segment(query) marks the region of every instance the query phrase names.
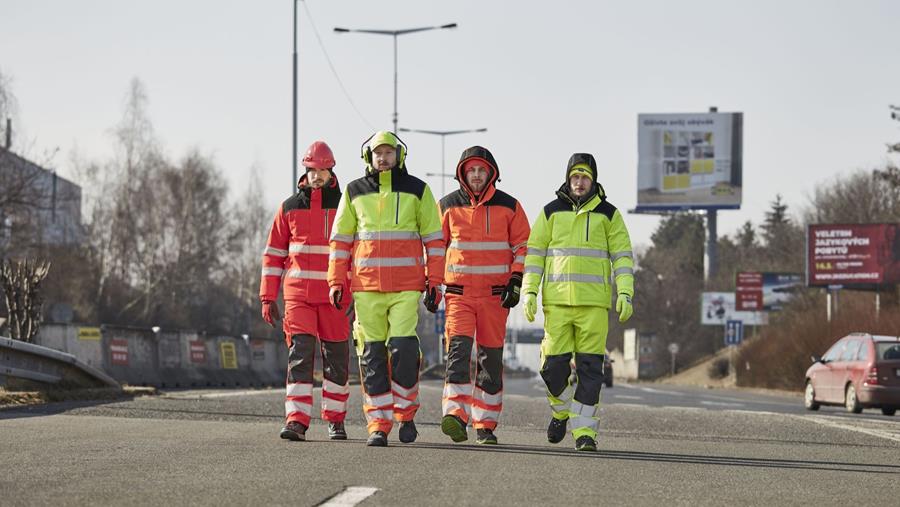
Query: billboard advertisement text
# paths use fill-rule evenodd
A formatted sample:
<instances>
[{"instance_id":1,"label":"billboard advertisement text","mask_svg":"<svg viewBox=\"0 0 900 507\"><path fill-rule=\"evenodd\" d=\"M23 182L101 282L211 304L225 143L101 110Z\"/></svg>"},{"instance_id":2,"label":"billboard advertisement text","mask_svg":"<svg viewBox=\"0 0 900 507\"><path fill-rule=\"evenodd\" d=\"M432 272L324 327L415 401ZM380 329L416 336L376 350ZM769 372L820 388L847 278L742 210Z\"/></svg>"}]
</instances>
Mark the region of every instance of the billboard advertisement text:
<instances>
[{"instance_id":1,"label":"billboard advertisement text","mask_svg":"<svg viewBox=\"0 0 900 507\"><path fill-rule=\"evenodd\" d=\"M807 244L807 285L812 286L825 286L838 285L850 288L869 288L879 285L900 283L900 224L815 224L808 227Z\"/></svg>"},{"instance_id":2,"label":"billboard advertisement text","mask_svg":"<svg viewBox=\"0 0 900 507\"><path fill-rule=\"evenodd\" d=\"M740 207L742 195L742 143L743 113L698 113L694 114L639 114L638 119L638 187L637 210L644 211L682 209L708 209L712 208L735 209Z\"/></svg>"}]
</instances>

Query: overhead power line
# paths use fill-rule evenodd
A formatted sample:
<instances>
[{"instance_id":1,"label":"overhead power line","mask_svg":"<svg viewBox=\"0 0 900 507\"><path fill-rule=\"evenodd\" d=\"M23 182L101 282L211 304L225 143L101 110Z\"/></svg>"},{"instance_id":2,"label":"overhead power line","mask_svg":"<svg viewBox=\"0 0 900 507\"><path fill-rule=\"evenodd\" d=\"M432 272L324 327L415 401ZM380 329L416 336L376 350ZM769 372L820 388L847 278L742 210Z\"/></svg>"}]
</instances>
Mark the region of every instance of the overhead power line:
<instances>
[{"instance_id":1,"label":"overhead power line","mask_svg":"<svg viewBox=\"0 0 900 507\"><path fill-rule=\"evenodd\" d=\"M373 124L367 120L356 105L342 81L327 51L320 35L317 29L306 1L301 1L307 14L307 17L320 47L331 71L339 86L348 102L362 122L368 126L371 130L375 130Z\"/></svg>"}]
</instances>

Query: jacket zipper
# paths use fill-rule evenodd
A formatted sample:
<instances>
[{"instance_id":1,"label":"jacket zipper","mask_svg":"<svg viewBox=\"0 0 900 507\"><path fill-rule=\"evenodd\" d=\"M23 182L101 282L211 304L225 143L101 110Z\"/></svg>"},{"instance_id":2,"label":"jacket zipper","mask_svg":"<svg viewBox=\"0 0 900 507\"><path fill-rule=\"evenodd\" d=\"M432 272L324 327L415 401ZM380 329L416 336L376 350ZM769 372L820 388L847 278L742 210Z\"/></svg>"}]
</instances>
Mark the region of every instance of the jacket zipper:
<instances>
[{"instance_id":1,"label":"jacket zipper","mask_svg":"<svg viewBox=\"0 0 900 507\"><path fill-rule=\"evenodd\" d=\"M400 197L400 193L396 191L396 199L395 220L395 225L399 225L399 217Z\"/></svg>"},{"instance_id":2,"label":"jacket zipper","mask_svg":"<svg viewBox=\"0 0 900 507\"><path fill-rule=\"evenodd\" d=\"M329 238L329 211L327 208L325 211L325 221L324 225L325 227L324 232L324 236L326 240L326 242Z\"/></svg>"},{"instance_id":3,"label":"jacket zipper","mask_svg":"<svg viewBox=\"0 0 900 507\"><path fill-rule=\"evenodd\" d=\"M589 241L589 237L590 217L590 212L587 213L586 232L586 241Z\"/></svg>"},{"instance_id":4,"label":"jacket zipper","mask_svg":"<svg viewBox=\"0 0 900 507\"><path fill-rule=\"evenodd\" d=\"M490 208L489 206L485 206L486 212L486 231L489 236L490 234Z\"/></svg>"}]
</instances>

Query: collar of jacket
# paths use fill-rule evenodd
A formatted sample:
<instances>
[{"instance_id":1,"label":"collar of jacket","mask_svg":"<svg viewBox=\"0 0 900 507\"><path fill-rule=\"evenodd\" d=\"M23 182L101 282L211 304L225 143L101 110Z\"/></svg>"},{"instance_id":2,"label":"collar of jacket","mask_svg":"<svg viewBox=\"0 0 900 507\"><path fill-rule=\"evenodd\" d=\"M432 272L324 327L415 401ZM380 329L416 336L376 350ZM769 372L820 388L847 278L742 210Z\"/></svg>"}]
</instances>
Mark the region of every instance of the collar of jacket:
<instances>
[{"instance_id":1,"label":"collar of jacket","mask_svg":"<svg viewBox=\"0 0 900 507\"><path fill-rule=\"evenodd\" d=\"M592 210L598 204L606 198L601 186L597 185L593 186L589 192L583 198L576 201L570 195L568 182L559 188L556 193L557 197L565 202L570 204L575 212L579 213Z\"/></svg>"}]
</instances>

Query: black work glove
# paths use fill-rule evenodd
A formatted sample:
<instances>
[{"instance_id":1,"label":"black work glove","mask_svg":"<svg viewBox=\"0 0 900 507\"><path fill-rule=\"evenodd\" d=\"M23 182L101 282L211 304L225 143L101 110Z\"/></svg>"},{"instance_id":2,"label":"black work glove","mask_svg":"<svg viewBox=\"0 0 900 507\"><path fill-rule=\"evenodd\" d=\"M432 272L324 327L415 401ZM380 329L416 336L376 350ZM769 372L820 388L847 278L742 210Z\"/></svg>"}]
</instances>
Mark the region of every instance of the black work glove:
<instances>
[{"instance_id":1,"label":"black work glove","mask_svg":"<svg viewBox=\"0 0 900 507\"><path fill-rule=\"evenodd\" d=\"M513 272L510 277L506 287L501 294L501 305L505 308L510 308L514 307L518 304L520 297L520 293L522 282L522 273L518 272Z\"/></svg>"},{"instance_id":2,"label":"black work glove","mask_svg":"<svg viewBox=\"0 0 900 507\"><path fill-rule=\"evenodd\" d=\"M438 287L431 287L426 283L425 297L423 303L427 310L432 313L436 313L440 305L443 295Z\"/></svg>"}]
</instances>

